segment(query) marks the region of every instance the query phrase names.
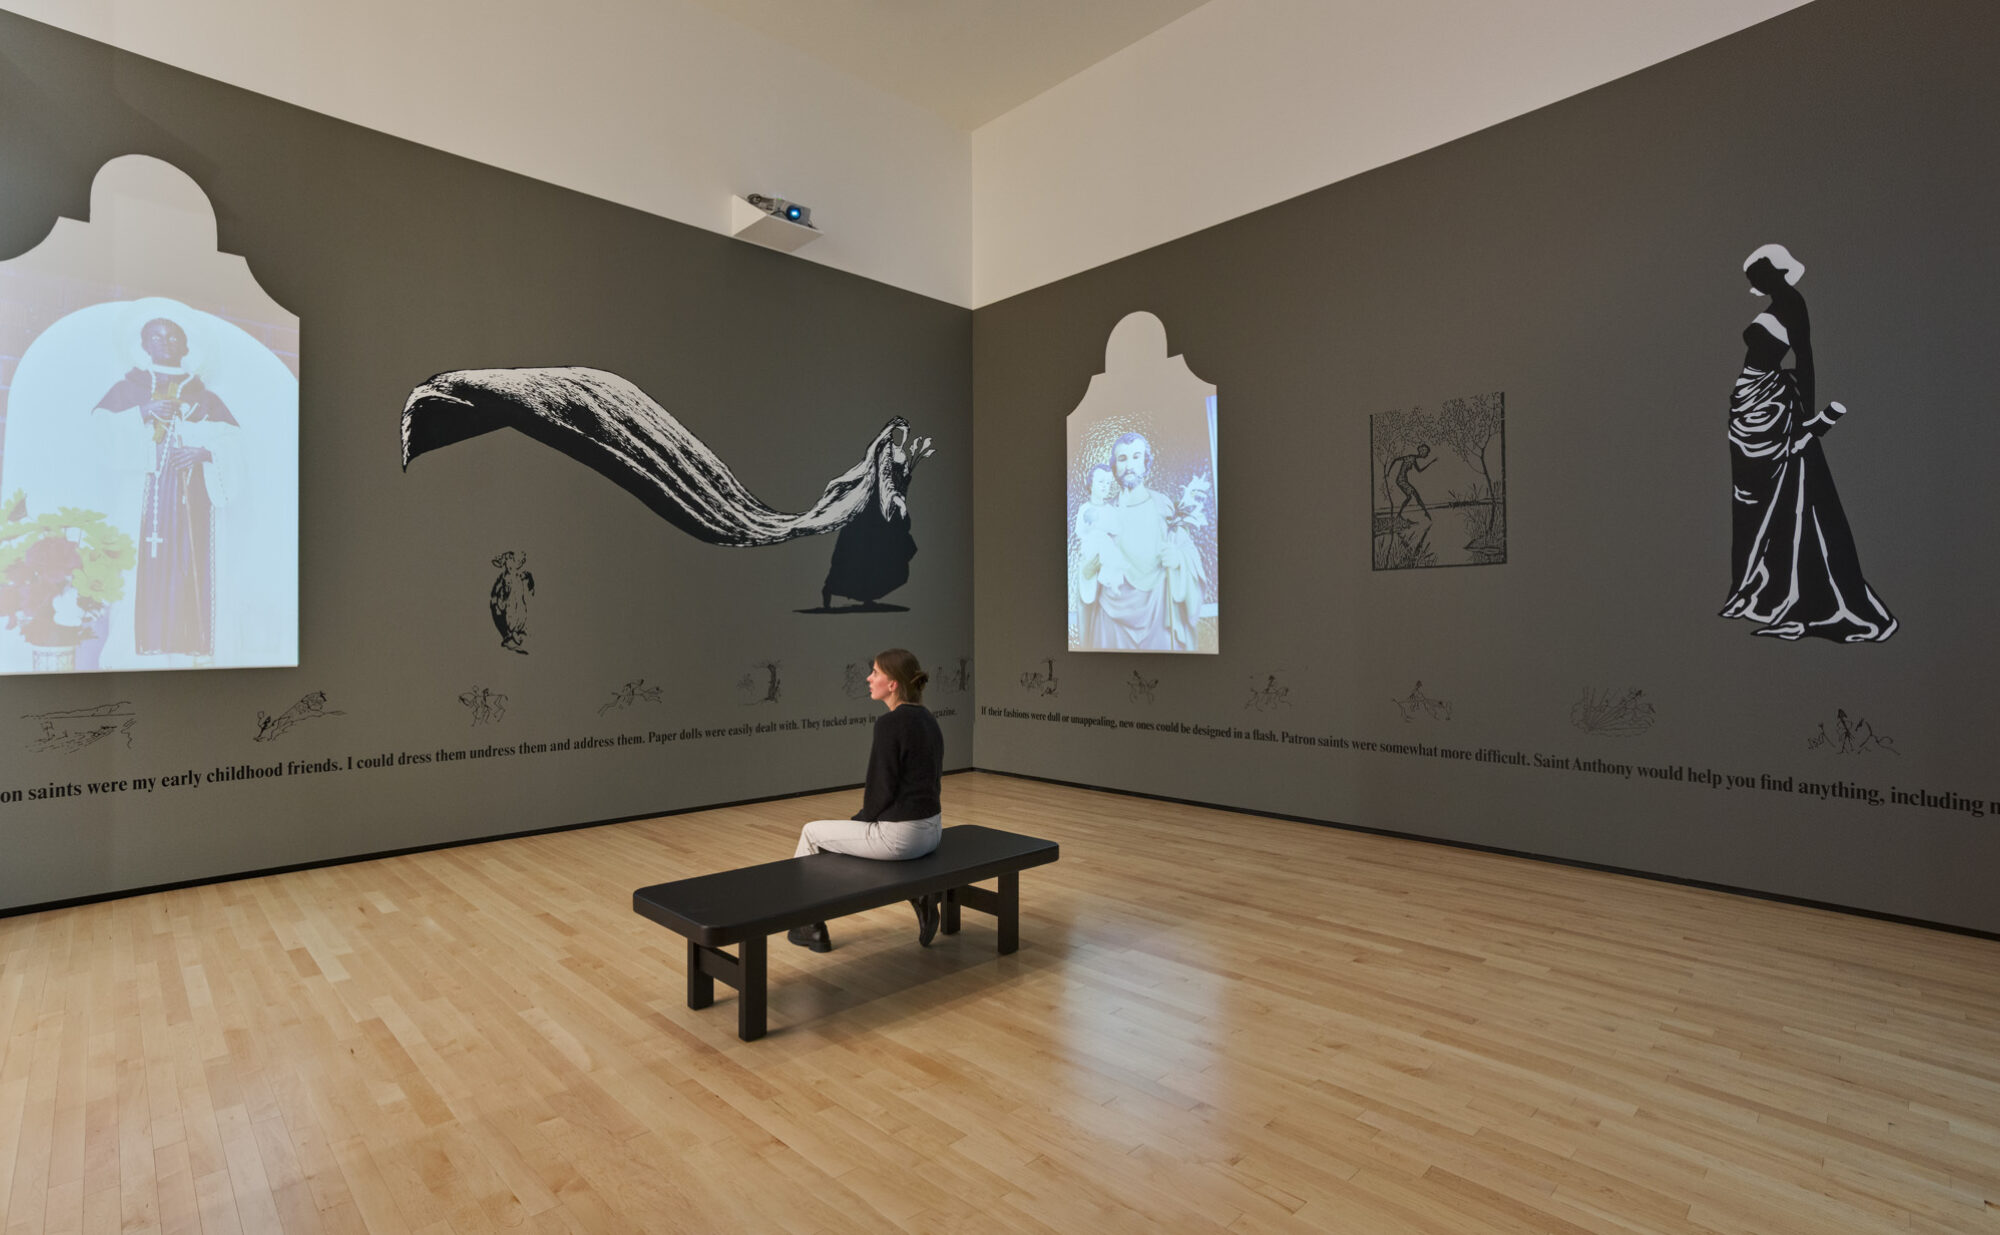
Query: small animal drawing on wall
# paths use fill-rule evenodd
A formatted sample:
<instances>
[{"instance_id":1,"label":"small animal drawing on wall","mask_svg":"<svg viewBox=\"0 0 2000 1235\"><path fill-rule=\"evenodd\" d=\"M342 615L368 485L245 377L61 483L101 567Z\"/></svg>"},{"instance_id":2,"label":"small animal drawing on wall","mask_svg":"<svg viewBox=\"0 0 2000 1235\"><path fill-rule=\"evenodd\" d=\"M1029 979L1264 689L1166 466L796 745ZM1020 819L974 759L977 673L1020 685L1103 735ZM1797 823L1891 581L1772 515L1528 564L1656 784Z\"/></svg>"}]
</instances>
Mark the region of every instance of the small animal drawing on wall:
<instances>
[{"instance_id":1,"label":"small animal drawing on wall","mask_svg":"<svg viewBox=\"0 0 2000 1235\"><path fill-rule=\"evenodd\" d=\"M844 668L842 695L849 700L862 700L869 698L869 689L867 681L869 669L858 662L849 662Z\"/></svg>"},{"instance_id":2,"label":"small animal drawing on wall","mask_svg":"<svg viewBox=\"0 0 2000 1235\"><path fill-rule=\"evenodd\" d=\"M1770 301L1743 332L1745 358L1732 390L1728 430L1732 489L1731 591L1719 615L1763 623L1754 633L1789 640L1811 637L1850 643L1886 641L1899 626L1863 578L1852 531L1830 473L1820 439L1848 412L1840 402L1817 405L1815 360L1805 299L1797 287L1805 268L1783 245L1767 244L1753 251L1742 266L1753 293ZM1788 353L1794 358L1791 369L1781 364Z\"/></svg>"},{"instance_id":3,"label":"small animal drawing on wall","mask_svg":"<svg viewBox=\"0 0 2000 1235\"><path fill-rule=\"evenodd\" d=\"M1435 412L1420 406L1370 416L1372 565L1377 571L1446 566L1504 564L1507 559L1506 472L1504 440L1505 392L1444 400Z\"/></svg>"},{"instance_id":4,"label":"small animal drawing on wall","mask_svg":"<svg viewBox=\"0 0 2000 1235\"><path fill-rule=\"evenodd\" d=\"M1147 678L1135 669L1127 680L1128 700L1134 702L1154 703L1155 693L1159 683L1159 677Z\"/></svg>"},{"instance_id":5,"label":"small animal drawing on wall","mask_svg":"<svg viewBox=\"0 0 2000 1235\"><path fill-rule=\"evenodd\" d=\"M501 648L526 655L525 641L527 633L527 605L535 590L534 576L525 569L526 554L509 549L491 560L500 571L491 588L489 602L492 619L501 636Z\"/></svg>"},{"instance_id":6,"label":"small animal drawing on wall","mask_svg":"<svg viewBox=\"0 0 2000 1235\"><path fill-rule=\"evenodd\" d=\"M133 745L132 731L136 724L136 711L128 700L83 708L60 710L25 715L23 719L38 722L39 730L26 748L34 753L70 753L86 748L114 735L124 736L128 749Z\"/></svg>"},{"instance_id":7,"label":"small animal drawing on wall","mask_svg":"<svg viewBox=\"0 0 2000 1235\"><path fill-rule=\"evenodd\" d=\"M908 498L915 466L935 451L930 438L912 435L907 421L895 416L874 436L857 463L828 482L814 506L800 514L779 512L755 497L702 441L637 386L615 373L579 367L462 370L438 374L410 391L401 419L403 468L425 453L495 430L510 427L611 479L680 531L707 544L744 548L776 545L804 536L836 533L829 569L820 588L820 606L799 613L905 611L881 600L907 582L916 550ZM835 596L857 603L835 607Z\"/></svg>"},{"instance_id":8,"label":"small animal drawing on wall","mask_svg":"<svg viewBox=\"0 0 2000 1235\"><path fill-rule=\"evenodd\" d=\"M472 726L498 723L505 715L508 703L508 696L480 685L458 695L458 701L470 711Z\"/></svg>"},{"instance_id":9,"label":"small animal drawing on wall","mask_svg":"<svg viewBox=\"0 0 2000 1235\"><path fill-rule=\"evenodd\" d=\"M1056 696L1059 692L1059 683L1053 665L1053 658L1046 658L1039 667L1022 673L1019 679L1022 686L1029 694L1040 696Z\"/></svg>"},{"instance_id":10,"label":"small animal drawing on wall","mask_svg":"<svg viewBox=\"0 0 2000 1235\"><path fill-rule=\"evenodd\" d=\"M303 696L283 712L274 717L260 710L257 714L258 731L252 740L260 742L270 742L281 738L296 725L308 720L344 715L343 711L327 709L327 694L321 690Z\"/></svg>"}]
</instances>

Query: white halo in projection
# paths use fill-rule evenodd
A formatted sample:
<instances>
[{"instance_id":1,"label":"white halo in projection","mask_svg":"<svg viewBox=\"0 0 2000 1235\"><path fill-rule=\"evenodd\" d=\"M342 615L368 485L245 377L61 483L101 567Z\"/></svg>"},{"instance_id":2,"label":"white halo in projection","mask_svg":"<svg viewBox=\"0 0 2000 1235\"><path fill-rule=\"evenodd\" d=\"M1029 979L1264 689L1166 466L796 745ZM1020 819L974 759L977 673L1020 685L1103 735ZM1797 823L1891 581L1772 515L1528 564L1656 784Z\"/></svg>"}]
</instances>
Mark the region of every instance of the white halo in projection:
<instances>
[{"instance_id":1,"label":"white halo in projection","mask_svg":"<svg viewBox=\"0 0 2000 1235\"><path fill-rule=\"evenodd\" d=\"M1107 337L1105 371L1092 377L1083 401L1067 416L1068 646L1071 651L1116 651L1214 654L1219 651L1216 472L1216 387L1192 374L1183 355L1169 355L1165 324L1151 312L1138 311L1121 318Z\"/></svg>"},{"instance_id":2,"label":"white halo in projection","mask_svg":"<svg viewBox=\"0 0 2000 1235\"><path fill-rule=\"evenodd\" d=\"M298 319L262 290L242 257L218 252L215 212L198 184L168 163L135 154L108 161L93 180L89 222L61 218L40 245L0 266L9 294L0 306L0 356L20 357L0 387L0 674L296 665L298 661Z\"/></svg>"}]
</instances>

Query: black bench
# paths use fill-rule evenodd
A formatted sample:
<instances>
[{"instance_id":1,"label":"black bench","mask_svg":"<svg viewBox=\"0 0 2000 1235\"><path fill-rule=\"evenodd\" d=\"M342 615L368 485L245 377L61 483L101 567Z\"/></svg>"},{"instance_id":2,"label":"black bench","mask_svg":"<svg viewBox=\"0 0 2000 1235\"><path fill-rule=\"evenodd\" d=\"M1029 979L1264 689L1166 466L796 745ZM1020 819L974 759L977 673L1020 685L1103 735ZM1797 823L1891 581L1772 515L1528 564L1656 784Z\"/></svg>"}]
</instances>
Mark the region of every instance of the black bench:
<instances>
[{"instance_id":1,"label":"black bench","mask_svg":"<svg viewBox=\"0 0 2000 1235\"><path fill-rule=\"evenodd\" d=\"M738 1036L748 1042L766 1032L767 945L770 934L935 893L943 894L940 929L947 935L959 931L961 906L997 917L999 954L1018 950L1019 871L1058 860L1060 847L1054 842L976 825L945 827L937 850L921 858L882 862L827 852L643 887L633 894L634 911L687 937L687 998L690 1009L712 1006L717 979L739 991ZM973 886L975 882L998 877L997 891ZM735 957L719 949L732 943L739 947Z\"/></svg>"}]
</instances>

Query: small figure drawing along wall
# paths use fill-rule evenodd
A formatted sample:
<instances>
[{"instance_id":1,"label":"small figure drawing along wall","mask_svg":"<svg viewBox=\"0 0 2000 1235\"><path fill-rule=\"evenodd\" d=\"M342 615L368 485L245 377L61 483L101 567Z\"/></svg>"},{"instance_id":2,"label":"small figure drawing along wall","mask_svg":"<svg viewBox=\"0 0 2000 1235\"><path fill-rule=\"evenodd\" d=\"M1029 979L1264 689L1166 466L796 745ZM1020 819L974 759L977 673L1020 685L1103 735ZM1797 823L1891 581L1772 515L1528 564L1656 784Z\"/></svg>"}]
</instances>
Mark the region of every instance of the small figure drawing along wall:
<instances>
[{"instance_id":1,"label":"small figure drawing along wall","mask_svg":"<svg viewBox=\"0 0 2000 1235\"><path fill-rule=\"evenodd\" d=\"M327 707L328 697L324 691L314 691L305 695L281 713L271 716L260 710L257 714L257 731L252 740L259 742L273 742L285 736L292 728L306 721L342 716L344 711Z\"/></svg>"},{"instance_id":2,"label":"small figure drawing along wall","mask_svg":"<svg viewBox=\"0 0 2000 1235\"><path fill-rule=\"evenodd\" d=\"M527 606L535 591L534 576L526 570L526 553L509 549L492 559L492 565L500 571L491 587L489 602L491 617L501 637L501 648L526 655L527 621Z\"/></svg>"},{"instance_id":3,"label":"small figure drawing along wall","mask_svg":"<svg viewBox=\"0 0 2000 1235\"><path fill-rule=\"evenodd\" d=\"M1570 724L1585 733L1599 736L1636 737L1649 731L1658 719L1654 703L1646 698L1643 690L1635 687L1620 691L1609 689L1597 691L1587 687L1570 709Z\"/></svg>"},{"instance_id":4,"label":"small figure drawing along wall","mask_svg":"<svg viewBox=\"0 0 2000 1235\"><path fill-rule=\"evenodd\" d=\"M475 686L459 695L458 700L469 712L472 726L497 723L506 715L508 696L484 686Z\"/></svg>"},{"instance_id":5,"label":"small figure drawing along wall","mask_svg":"<svg viewBox=\"0 0 2000 1235\"><path fill-rule=\"evenodd\" d=\"M25 715L22 719L36 723L37 728L26 748L33 753L72 753L89 747L114 735L124 737L127 750L132 747L137 716L131 701L120 701L71 709L61 709Z\"/></svg>"},{"instance_id":6,"label":"small figure drawing along wall","mask_svg":"<svg viewBox=\"0 0 2000 1235\"><path fill-rule=\"evenodd\" d=\"M648 686L643 678L629 680L621 687L613 691L611 699L597 708L597 715L602 716L611 711L627 709L642 703L657 704L662 701L664 688L658 685Z\"/></svg>"},{"instance_id":7,"label":"small figure drawing along wall","mask_svg":"<svg viewBox=\"0 0 2000 1235\"><path fill-rule=\"evenodd\" d=\"M1410 723L1423 716L1435 721L1450 721L1452 714L1452 705L1450 701L1436 698L1426 693L1422 681L1418 680L1406 695L1392 699L1403 722Z\"/></svg>"},{"instance_id":8,"label":"small figure drawing along wall","mask_svg":"<svg viewBox=\"0 0 2000 1235\"><path fill-rule=\"evenodd\" d=\"M782 660L771 659L757 662L747 667L737 679L736 686L739 703L747 705L775 704L783 697Z\"/></svg>"}]
</instances>

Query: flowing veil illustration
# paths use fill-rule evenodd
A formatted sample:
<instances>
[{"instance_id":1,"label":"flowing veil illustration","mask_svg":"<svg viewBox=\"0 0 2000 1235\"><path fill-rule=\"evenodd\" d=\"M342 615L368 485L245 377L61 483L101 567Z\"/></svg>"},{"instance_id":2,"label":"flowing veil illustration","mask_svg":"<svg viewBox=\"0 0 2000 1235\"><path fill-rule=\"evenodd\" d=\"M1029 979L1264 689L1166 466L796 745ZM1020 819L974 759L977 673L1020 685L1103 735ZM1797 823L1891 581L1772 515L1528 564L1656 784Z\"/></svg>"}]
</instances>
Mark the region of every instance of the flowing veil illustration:
<instances>
[{"instance_id":1,"label":"flowing veil illustration","mask_svg":"<svg viewBox=\"0 0 2000 1235\"><path fill-rule=\"evenodd\" d=\"M894 417L878 432L855 464L828 482L818 500L802 513L783 513L760 501L704 443L641 389L617 374L587 367L459 370L440 374L413 388L406 402L401 425L403 467L429 452L497 429L512 428L581 462L625 489L668 522L703 543L735 547L764 547L807 536L839 532L831 568L822 590L823 609L835 594L871 604L908 580L908 562L917 549L909 533L908 487L917 462L934 452L929 437L913 437L904 418Z\"/></svg>"}]
</instances>

